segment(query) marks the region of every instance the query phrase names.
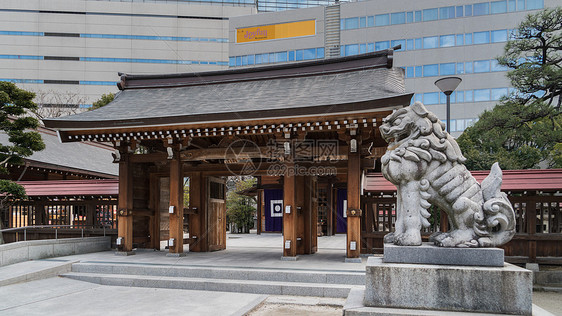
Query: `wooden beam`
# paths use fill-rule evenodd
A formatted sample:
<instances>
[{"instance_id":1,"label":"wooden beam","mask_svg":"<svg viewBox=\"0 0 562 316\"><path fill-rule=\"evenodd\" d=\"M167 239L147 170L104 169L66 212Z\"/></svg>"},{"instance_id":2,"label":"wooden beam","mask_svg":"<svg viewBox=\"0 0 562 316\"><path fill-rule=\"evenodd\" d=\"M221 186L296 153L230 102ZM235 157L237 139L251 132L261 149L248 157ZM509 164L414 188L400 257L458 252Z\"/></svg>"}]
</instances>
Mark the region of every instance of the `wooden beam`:
<instances>
[{"instance_id":1,"label":"wooden beam","mask_svg":"<svg viewBox=\"0 0 562 316\"><path fill-rule=\"evenodd\" d=\"M295 202L295 178L293 172L288 172L294 168L294 163L286 163L287 169L284 179L284 193L283 226L283 257L296 257L297 253L296 236L296 222L297 220ZM290 212L286 213L288 209Z\"/></svg>"},{"instance_id":2,"label":"wooden beam","mask_svg":"<svg viewBox=\"0 0 562 316\"><path fill-rule=\"evenodd\" d=\"M122 237L122 245L118 245L118 251L130 254L133 249L133 218L132 214L133 208L133 197L132 168L131 163L129 160L129 154L122 150L121 155L122 159L119 163L119 185L118 214L118 237Z\"/></svg>"},{"instance_id":3,"label":"wooden beam","mask_svg":"<svg viewBox=\"0 0 562 316\"><path fill-rule=\"evenodd\" d=\"M130 161L134 163L143 163L158 162L167 161L167 154L158 152L157 153L143 154L138 154L130 155Z\"/></svg>"},{"instance_id":4,"label":"wooden beam","mask_svg":"<svg viewBox=\"0 0 562 316\"><path fill-rule=\"evenodd\" d=\"M179 146L173 146L174 150L173 158L170 162L170 214L169 212L170 220L170 238L174 239L173 245L168 247L170 254L183 254L183 197L183 179L182 164L179 155Z\"/></svg>"}]
</instances>

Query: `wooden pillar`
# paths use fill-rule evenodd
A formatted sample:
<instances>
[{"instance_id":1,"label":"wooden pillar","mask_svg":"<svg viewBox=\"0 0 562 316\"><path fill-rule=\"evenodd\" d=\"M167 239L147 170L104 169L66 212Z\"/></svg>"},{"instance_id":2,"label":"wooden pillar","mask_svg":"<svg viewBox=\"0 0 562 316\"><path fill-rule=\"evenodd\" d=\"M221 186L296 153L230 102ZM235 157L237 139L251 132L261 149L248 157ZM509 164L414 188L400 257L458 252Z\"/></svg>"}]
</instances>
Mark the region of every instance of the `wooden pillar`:
<instances>
[{"instance_id":1,"label":"wooden pillar","mask_svg":"<svg viewBox=\"0 0 562 316\"><path fill-rule=\"evenodd\" d=\"M360 150L358 144L356 152L351 152L351 145L348 153L347 196L347 259L359 258L360 254L360 221L361 215L360 194L361 190L360 186L361 178Z\"/></svg>"},{"instance_id":2,"label":"wooden pillar","mask_svg":"<svg viewBox=\"0 0 562 316\"><path fill-rule=\"evenodd\" d=\"M295 176L295 191L296 221L296 225L297 255L308 254L310 251L310 237L309 239L310 230L308 226L310 223L309 208L306 202L308 199L304 196L307 194L306 189L306 182L304 176Z\"/></svg>"},{"instance_id":3,"label":"wooden pillar","mask_svg":"<svg viewBox=\"0 0 562 316\"><path fill-rule=\"evenodd\" d=\"M132 172L132 168L129 156L126 149L121 151L121 160L119 163L119 188L118 211L118 237L122 237L122 244L118 246L118 253L128 254L132 254L133 246L133 195Z\"/></svg>"},{"instance_id":4,"label":"wooden pillar","mask_svg":"<svg viewBox=\"0 0 562 316\"><path fill-rule=\"evenodd\" d=\"M295 203L295 190L294 163L287 163L286 165L287 169L283 181L284 194L283 201L284 199L283 220L283 257L292 257L296 258L297 253L296 238L296 223L297 219Z\"/></svg>"},{"instance_id":5,"label":"wooden pillar","mask_svg":"<svg viewBox=\"0 0 562 316\"><path fill-rule=\"evenodd\" d=\"M201 231L200 227L201 223L200 219L201 205L201 173L199 172L189 173L190 181L190 196L189 207L192 212L189 216L189 235L193 242L190 246L190 251L199 252L201 251L200 240Z\"/></svg>"},{"instance_id":6,"label":"wooden pillar","mask_svg":"<svg viewBox=\"0 0 562 316\"><path fill-rule=\"evenodd\" d=\"M312 254L317 252L318 246L318 183L315 176L307 176L305 184L305 194L306 200L305 204L307 209L307 213L305 215L305 234L307 242L305 245L305 250L307 254Z\"/></svg>"},{"instance_id":7,"label":"wooden pillar","mask_svg":"<svg viewBox=\"0 0 562 316\"><path fill-rule=\"evenodd\" d=\"M183 255L183 177L183 173L182 164L179 153L179 147L174 146L174 151L173 160L171 158L169 172L170 170L170 214L169 212L170 220L170 239L174 239L173 245L169 246L169 253L176 255Z\"/></svg>"}]
</instances>

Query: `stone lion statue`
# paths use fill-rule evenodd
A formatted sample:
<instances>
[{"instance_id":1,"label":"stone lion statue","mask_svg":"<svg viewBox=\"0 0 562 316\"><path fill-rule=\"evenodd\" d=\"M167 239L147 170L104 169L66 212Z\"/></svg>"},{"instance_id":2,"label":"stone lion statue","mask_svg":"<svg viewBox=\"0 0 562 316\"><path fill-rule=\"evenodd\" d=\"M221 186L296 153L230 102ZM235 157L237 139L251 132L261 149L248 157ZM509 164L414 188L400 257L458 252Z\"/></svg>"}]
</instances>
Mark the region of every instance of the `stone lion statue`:
<instances>
[{"instance_id":1,"label":"stone lion statue","mask_svg":"<svg viewBox=\"0 0 562 316\"><path fill-rule=\"evenodd\" d=\"M479 184L463 164L465 160L455 139L446 132L444 124L419 101L410 106L397 110L384 119L380 129L382 137L389 143L387 150L382 159L382 172L385 178L397 186L397 195L395 231L384 236L384 242L412 246L421 245L421 227L430 227L428 210L432 204L448 214L450 228L449 232L437 232L430 236L430 240L440 247L490 247L499 246L511 240L515 233L515 214L506 194L500 191L502 180L502 172L497 162L494 164L488 177Z\"/></svg>"}]
</instances>

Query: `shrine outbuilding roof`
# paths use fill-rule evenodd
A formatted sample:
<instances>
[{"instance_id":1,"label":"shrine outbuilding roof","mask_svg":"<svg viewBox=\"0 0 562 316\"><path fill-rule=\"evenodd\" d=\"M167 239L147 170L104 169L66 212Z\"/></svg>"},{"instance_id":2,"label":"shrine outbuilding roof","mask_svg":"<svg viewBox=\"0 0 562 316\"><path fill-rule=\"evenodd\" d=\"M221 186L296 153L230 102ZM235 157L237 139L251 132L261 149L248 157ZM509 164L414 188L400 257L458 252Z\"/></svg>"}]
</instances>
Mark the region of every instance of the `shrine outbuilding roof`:
<instances>
[{"instance_id":1,"label":"shrine outbuilding roof","mask_svg":"<svg viewBox=\"0 0 562 316\"><path fill-rule=\"evenodd\" d=\"M392 49L362 55L270 66L199 73L155 75L121 75L120 91L113 102L99 109L70 116L43 120L46 126L65 131L95 129L117 129L186 124L261 120L300 116L314 117L340 113L369 112L389 110L409 104L412 94L405 93L403 68L392 68Z\"/></svg>"}]
</instances>

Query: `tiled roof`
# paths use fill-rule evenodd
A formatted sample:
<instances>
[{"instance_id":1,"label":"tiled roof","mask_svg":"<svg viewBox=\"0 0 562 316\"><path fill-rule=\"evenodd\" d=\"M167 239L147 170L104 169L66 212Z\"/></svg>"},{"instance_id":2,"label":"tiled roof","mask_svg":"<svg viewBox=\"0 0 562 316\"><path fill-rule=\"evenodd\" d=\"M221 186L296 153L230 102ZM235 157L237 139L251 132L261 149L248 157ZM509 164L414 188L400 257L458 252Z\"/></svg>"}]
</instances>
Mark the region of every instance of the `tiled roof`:
<instances>
[{"instance_id":1,"label":"tiled roof","mask_svg":"<svg viewBox=\"0 0 562 316\"><path fill-rule=\"evenodd\" d=\"M383 51L360 56L246 69L193 74L147 75L122 75L121 90L113 102L99 109L71 116L45 120L45 124L50 127L74 130L103 127L116 128L139 126L226 121L235 120L279 118L306 115L310 116L343 112L372 110L407 105L412 95L405 93L403 68L391 68L392 51Z\"/></svg>"},{"instance_id":2,"label":"tiled roof","mask_svg":"<svg viewBox=\"0 0 562 316\"><path fill-rule=\"evenodd\" d=\"M66 171L72 171L78 173L82 172L95 175L102 177L114 177L118 175L118 165L113 163L112 153L113 149L109 147L99 144L75 142L77 143L61 143L54 131L43 128L36 129L40 134L46 146L44 150L36 152L26 159L30 164L35 166L55 169L62 168ZM0 143L4 144L8 143L8 136L4 133L0 133Z\"/></svg>"}]
</instances>

